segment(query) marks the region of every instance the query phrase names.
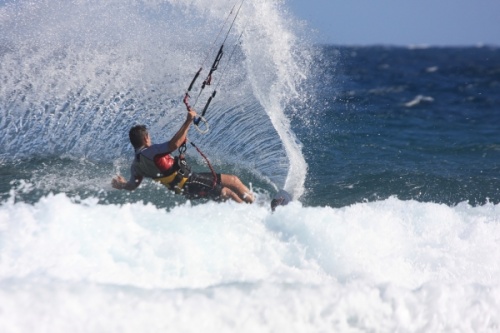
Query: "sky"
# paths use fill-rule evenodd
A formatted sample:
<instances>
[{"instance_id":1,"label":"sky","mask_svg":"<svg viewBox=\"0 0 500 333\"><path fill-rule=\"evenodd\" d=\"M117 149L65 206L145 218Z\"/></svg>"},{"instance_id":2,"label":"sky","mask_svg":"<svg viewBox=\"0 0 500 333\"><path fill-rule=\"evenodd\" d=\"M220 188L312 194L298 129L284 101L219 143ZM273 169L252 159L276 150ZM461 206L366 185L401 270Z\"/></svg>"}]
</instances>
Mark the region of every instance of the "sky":
<instances>
[{"instance_id":1,"label":"sky","mask_svg":"<svg viewBox=\"0 0 500 333\"><path fill-rule=\"evenodd\" d=\"M376 44L393 45L467 46L484 44L500 46L500 0L285 0L286 5L295 17L306 22L309 27L315 30L315 42L327 44L346 45L372 45Z\"/></svg>"}]
</instances>

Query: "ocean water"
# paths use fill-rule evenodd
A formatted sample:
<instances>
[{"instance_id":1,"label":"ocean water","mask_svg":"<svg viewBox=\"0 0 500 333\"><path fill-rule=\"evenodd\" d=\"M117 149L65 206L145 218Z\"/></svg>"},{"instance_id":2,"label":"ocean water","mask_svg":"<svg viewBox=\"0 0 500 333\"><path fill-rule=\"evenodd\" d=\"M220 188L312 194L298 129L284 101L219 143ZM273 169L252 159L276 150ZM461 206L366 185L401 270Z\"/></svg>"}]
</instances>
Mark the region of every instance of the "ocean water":
<instances>
[{"instance_id":1,"label":"ocean water","mask_svg":"<svg viewBox=\"0 0 500 333\"><path fill-rule=\"evenodd\" d=\"M147 123L155 142L168 139L185 118L182 96L200 64L207 69L224 36L215 39L236 1L103 1L0 1L0 292L0 332L498 332L500 328L500 48L492 46L456 47L415 47L314 45L306 26L290 16L285 2L245 1L225 44L226 52L214 77L217 93L206 115L211 130L205 135L191 129L189 137L207 155L217 171L237 174L258 195L255 205L186 200L147 180L135 192L115 191L109 184L116 172L127 177L133 152L126 137L130 125ZM281 187L292 193L295 201L271 213L268 199ZM188 148L188 157L196 170L208 170L196 150ZM215 85L201 93L195 107L200 111Z\"/></svg>"}]
</instances>

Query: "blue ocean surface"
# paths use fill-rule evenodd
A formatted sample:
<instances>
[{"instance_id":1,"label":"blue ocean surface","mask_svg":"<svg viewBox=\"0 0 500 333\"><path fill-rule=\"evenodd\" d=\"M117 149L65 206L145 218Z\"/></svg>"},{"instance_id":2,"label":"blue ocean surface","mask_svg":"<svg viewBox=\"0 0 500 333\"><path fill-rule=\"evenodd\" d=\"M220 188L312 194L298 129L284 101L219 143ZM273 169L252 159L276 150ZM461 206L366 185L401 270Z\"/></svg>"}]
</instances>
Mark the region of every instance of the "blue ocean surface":
<instances>
[{"instance_id":1,"label":"blue ocean surface","mask_svg":"<svg viewBox=\"0 0 500 333\"><path fill-rule=\"evenodd\" d=\"M422 47L314 45L303 25L290 15L285 3L244 2L225 44L226 51L212 85L200 93L199 83L194 89L191 101L199 112L214 89L218 91L205 115L211 130L205 135L192 128L188 137L206 154L217 172L236 174L251 187L258 200L252 205L200 200L190 201L147 179L133 192L113 190L110 183L116 173L128 177L133 150L128 141L128 129L139 122L148 125L154 142L169 140L186 117L182 97L198 68L208 69L225 34L215 39L222 27L227 30L235 12L227 0L181 4L176 1L79 2L59 0L48 2L10 1L0 2L0 261L0 332L443 332L498 332L500 325L500 74L500 48L495 46L453 47ZM295 200L272 213L269 200L280 188L289 191ZM195 171L209 171L204 159L191 147L186 154Z\"/></svg>"},{"instance_id":2,"label":"blue ocean surface","mask_svg":"<svg viewBox=\"0 0 500 333\"><path fill-rule=\"evenodd\" d=\"M498 135L500 131L500 49L491 47L447 48L344 47L326 46L322 48L323 58L336 61L318 79L322 84L326 81L328 85L316 90L313 119L314 124L307 135L297 125L297 132L304 145L303 150L309 165L307 202L312 205L326 205L343 206L366 200L378 200L393 196L406 200L442 203L449 205L465 202L475 205L500 201L500 148Z\"/></svg>"}]
</instances>

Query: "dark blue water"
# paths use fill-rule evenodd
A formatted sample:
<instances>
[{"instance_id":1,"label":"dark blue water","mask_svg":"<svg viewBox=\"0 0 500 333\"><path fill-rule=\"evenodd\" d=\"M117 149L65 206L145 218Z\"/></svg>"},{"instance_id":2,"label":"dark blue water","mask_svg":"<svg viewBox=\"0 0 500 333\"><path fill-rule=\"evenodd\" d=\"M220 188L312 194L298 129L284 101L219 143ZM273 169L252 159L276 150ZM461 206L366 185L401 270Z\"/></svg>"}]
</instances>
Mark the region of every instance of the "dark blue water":
<instances>
[{"instance_id":1,"label":"dark blue water","mask_svg":"<svg viewBox=\"0 0 500 333\"><path fill-rule=\"evenodd\" d=\"M315 101L311 107L314 126L306 131L298 131L309 166L307 189L304 201L311 205L325 205L342 206L365 200L375 200L394 195L401 199L415 199L420 201L453 204L463 201L478 204L488 201L500 202L500 50L496 48L435 48L415 49L391 47L344 47L326 46L322 48L327 68L318 78Z\"/></svg>"}]
</instances>

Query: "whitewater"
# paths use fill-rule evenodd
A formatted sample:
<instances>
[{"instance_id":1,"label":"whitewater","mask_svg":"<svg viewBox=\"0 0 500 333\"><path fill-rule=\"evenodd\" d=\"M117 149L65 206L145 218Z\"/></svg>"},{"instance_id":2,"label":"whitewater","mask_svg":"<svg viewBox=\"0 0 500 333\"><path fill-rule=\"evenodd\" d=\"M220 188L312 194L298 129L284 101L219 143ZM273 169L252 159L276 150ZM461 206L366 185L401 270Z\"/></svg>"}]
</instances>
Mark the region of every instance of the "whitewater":
<instances>
[{"instance_id":1,"label":"whitewater","mask_svg":"<svg viewBox=\"0 0 500 333\"><path fill-rule=\"evenodd\" d=\"M257 202L251 205L187 200L145 180L133 193L111 189L110 180L117 172L127 177L132 153L126 132L135 123L146 123L154 139L168 139L186 117L182 97L234 3L229 1L126 0L122 1L0 1L0 332L7 332L467 332L498 332L500 328L500 210L495 119L486 93L475 100L462 96L473 84L459 88L459 100L445 103L459 107L436 117L452 129L434 130L440 121L424 122L433 116L427 111L444 99L435 87L429 92L402 85L396 74L393 81L358 87L351 83L338 54L311 44L308 26L290 15L286 1L245 1L226 46L235 50L231 60L220 65L227 70L206 116L211 130L205 135L193 130L188 135L207 154L217 171L236 174L255 191ZM395 137L387 137L365 111L350 108L368 95L371 101L380 95L405 92L410 91L397 102L389 117L375 116ZM477 134L472 143L464 139L469 127L452 123L469 107L464 100L480 103L485 110L474 112L472 127ZM360 68L366 74L391 67L404 57L381 55L386 63L369 66L380 50L368 50ZM268 204L273 194L282 187L292 193L295 201L272 212ZM187 152L195 170L207 169L202 158L192 148ZM425 75L439 75L448 60L422 68ZM431 136L433 132L453 138L453 149ZM354 59L363 54L363 49L344 52ZM212 90L208 89L195 107L199 110ZM388 109L386 100L369 108ZM425 124L412 132L409 123ZM441 162L436 169L428 152ZM413 149L414 137L425 138ZM480 76L497 71L478 69ZM498 81L487 82L493 91Z\"/></svg>"},{"instance_id":2,"label":"whitewater","mask_svg":"<svg viewBox=\"0 0 500 333\"><path fill-rule=\"evenodd\" d=\"M428 332L432 331L495 332L499 328L500 273L498 248L500 206L491 204L474 208L464 203L452 208L445 205L402 201L394 198L337 209L325 207L304 207L297 201L272 213L267 207L229 203L183 204L168 211L149 204L99 205L93 198L77 202L62 194L47 196L33 205L11 201L0 205L0 303L2 332L147 332L170 331L184 332L205 331L233 332L278 331L303 332Z\"/></svg>"}]
</instances>

